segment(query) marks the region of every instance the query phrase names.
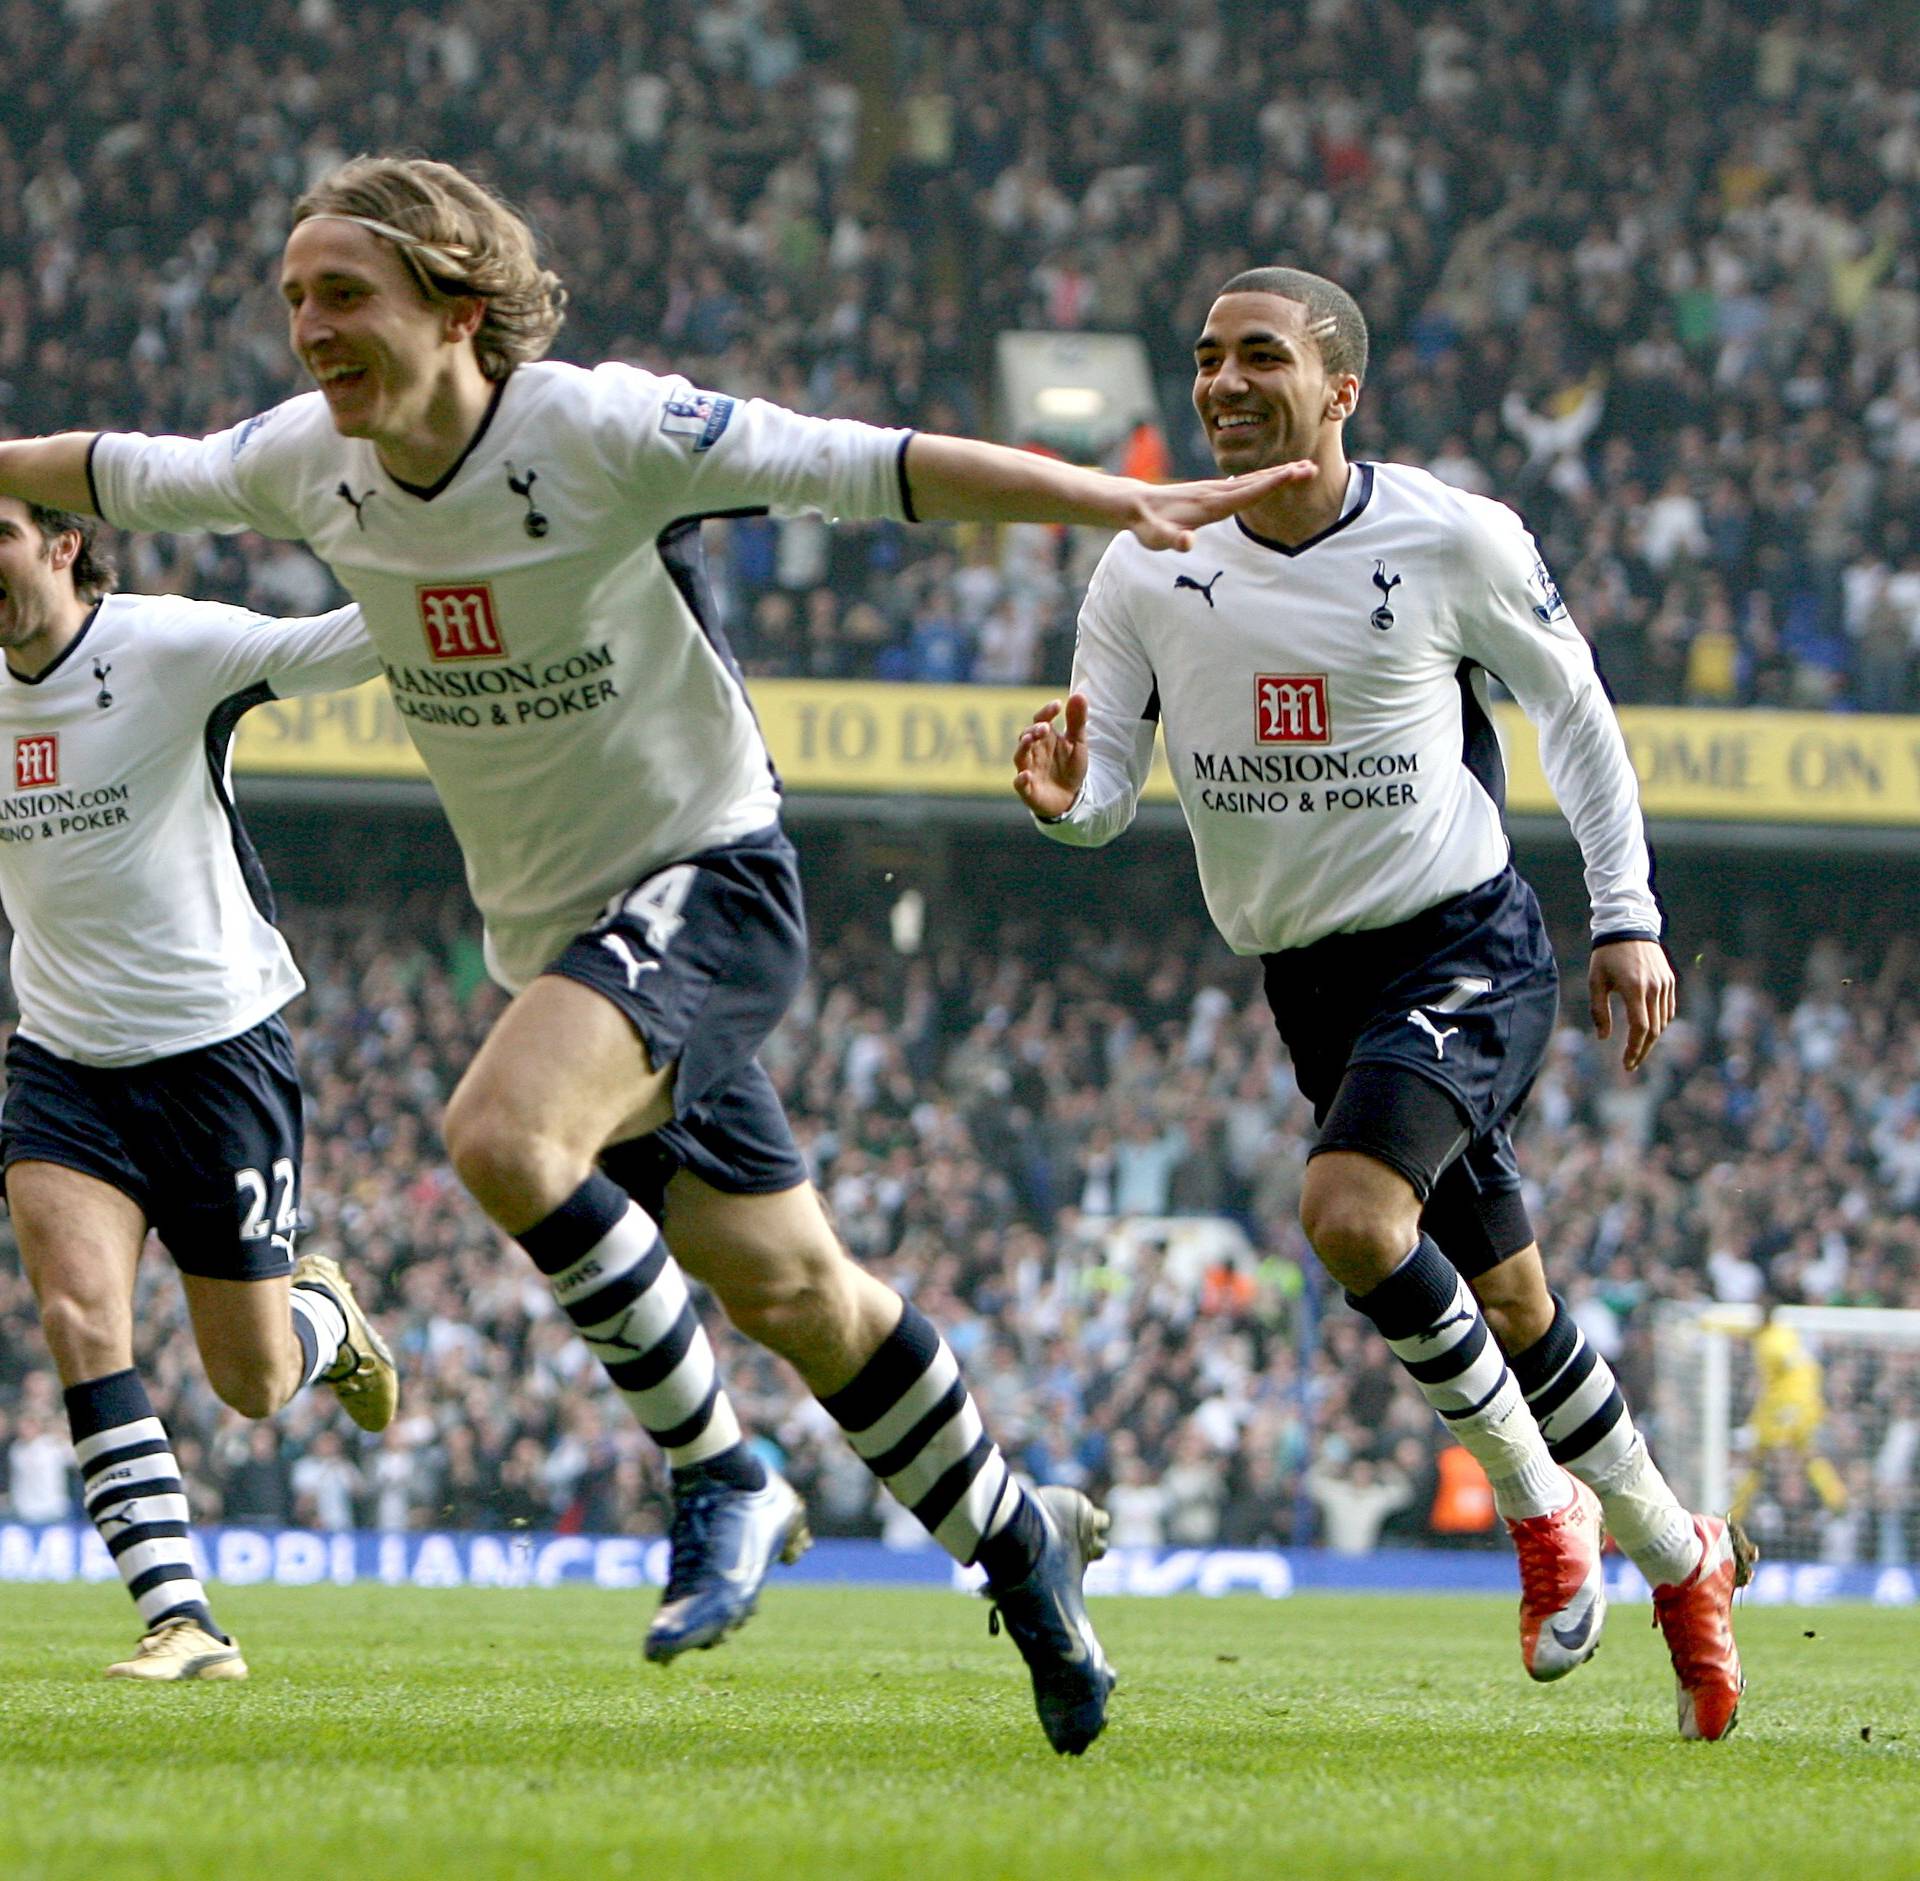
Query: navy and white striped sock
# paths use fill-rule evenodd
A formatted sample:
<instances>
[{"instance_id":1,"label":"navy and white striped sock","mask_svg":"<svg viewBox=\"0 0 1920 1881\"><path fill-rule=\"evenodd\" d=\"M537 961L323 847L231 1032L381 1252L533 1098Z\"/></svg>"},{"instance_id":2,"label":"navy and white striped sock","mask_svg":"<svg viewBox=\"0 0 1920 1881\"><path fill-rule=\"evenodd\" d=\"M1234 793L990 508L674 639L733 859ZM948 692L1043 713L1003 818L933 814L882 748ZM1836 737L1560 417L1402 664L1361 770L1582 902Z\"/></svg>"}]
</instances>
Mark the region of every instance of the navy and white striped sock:
<instances>
[{"instance_id":1,"label":"navy and white striped sock","mask_svg":"<svg viewBox=\"0 0 1920 1881\"><path fill-rule=\"evenodd\" d=\"M177 1461L138 1374L130 1368L71 1387L63 1395L83 1481L85 1510L111 1553L147 1633L167 1619L190 1617L222 1639L193 1566L188 1506Z\"/></svg>"},{"instance_id":2,"label":"navy and white striped sock","mask_svg":"<svg viewBox=\"0 0 1920 1881\"><path fill-rule=\"evenodd\" d=\"M347 1334L344 1312L327 1289L313 1282L296 1282L289 1290L292 1327L303 1354L302 1388L310 1386L334 1363Z\"/></svg>"},{"instance_id":3,"label":"navy and white striped sock","mask_svg":"<svg viewBox=\"0 0 1920 1881\"><path fill-rule=\"evenodd\" d=\"M1508 1521L1537 1517L1566 1507L1571 1490L1565 1473L1557 1464L1470 1290L1430 1237L1424 1234L1399 1268L1364 1297L1348 1296L1349 1303L1372 1320L1452 1435L1481 1463L1489 1478L1499 1514Z\"/></svg>"},{"instance_id":4,"label":"navy and white striped sock","mask_svg":"<svg viewBox=\"0 0 1920 1881\"><path fill-rule=\"evenodd\" d=\"M1510 1360L1511 1368L1556 1461L1597 1492L1612 1538L1653 1586L1678 1584L1697 1566L1701 1547L1693 1521L1653 1462L1605 1360L1590 1345L1560 1296L1554 1295L1555 1319L1543 1337Z\"/></svg>"},{"instance_id":5,"label":"navy and white striped sock","mask_svg":"<svg viewBox=\"0 0 1920 1881\"><path fill-rule=\"evenodd\" d=\"M956 1358L930 1321L907 1302L896 1327L849 1385L820 1399L869 1468L957 1562L985 1566L991 1583L1015 1585L1031 1572L1044 1543L1044 1519L1032 1497L1014 1480L962 1380Z\"/></svg>"},{"instance_id":6,"label":"navy and white striped sock","mask_svg":"<svg viewBox=\"0 0 1920 1881\"><path fill-rule=\"evenodd\" d=\"M767 1481L764 1467L744 1444L735 1413L720 1386L713 1352L684 1280L652 1220L605 1174L596 1170L555 1212L516 1238L551 1282L556 1298L635 1415L678 1472L692 1469L742 1488L757 1489Z\"/></svg>"}]
</instances>

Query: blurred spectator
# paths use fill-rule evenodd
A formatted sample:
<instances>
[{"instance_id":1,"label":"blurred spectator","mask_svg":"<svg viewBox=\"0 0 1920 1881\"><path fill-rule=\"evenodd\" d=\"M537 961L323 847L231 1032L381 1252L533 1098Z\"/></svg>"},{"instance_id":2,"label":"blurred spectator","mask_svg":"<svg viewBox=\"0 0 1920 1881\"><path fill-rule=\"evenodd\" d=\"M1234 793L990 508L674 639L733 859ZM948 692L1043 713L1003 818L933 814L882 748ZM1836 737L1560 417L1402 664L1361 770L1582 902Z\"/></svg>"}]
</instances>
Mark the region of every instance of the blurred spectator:
<instances>
[{"instance_id":1,"label":"blurred spectator","mask_svg":"<svg viewBox=\"0 0 1920 1881\"><path fill-rule=\"evenodd\" d=\"M230 1459L221 1489L225 1518L231 1523L271 1527L288 1525L294 1513L294 1492L290 1468L282 1453L280 1432L272 1422L260 1422L242 1426L231 1432L227 1450ZM334 1438L334 1452L338 1455L338 1438L330 1429L317 1436Z\"/></svg>"},{"instance_id":2,"label":"blurred spectator","mask_svg":"<svg viewBox=\"0 0 1920 1881\"><path fill-rule=\"evenodd\" d=\"M1338 0L1271 17L1218 0L1167 10L1132 0L941 0L871 16L811 0L726 9L662 0L641 15L603 0L441 0L368 39L348 8L287 0L213 13L202 0L93 0L7 9L9 68L27 75L0 110L0 427L31 433L80 423L199 433L235 422L296 386L268 276L293 195L337 153L409 144L472 167L529 210L573 292L560 357L628 359L818 412L966 431L992 410L995 336L1011 328L1131 330L1147 342L1167 432L1142 425L1112 459L1145 474L1208 468L1185 405L1184 360L1213 286L1240 267L1286 258L1352 287L1373 325L1373 368L1352 436L1357 455L1400 457L1520 507L1624 698L1912 709L1920 474L1920 55L1902 7L1827 0L1713 11L1470 0L1446 10ZM715 580L751 672L863 677L1063 677L1084 556L1067 531L972 536L958 568L940 534L781 517L715 524ZM326 579L293 550L189 536L151 540L123 558L136 583L304 612ZM754 644L769 595L803 605ZM194 98L192 136L153 103ZM943 560L946 599L916 571ZM1879 570L1887 611L1861 597ZM153 56L115 57L132 34ZM1725 608L1706 620L1707 576Z\"/></svg>"},{"instance_id":3,"label":"blurred spectator","mask_svg":"<svg viewBox=\"0 0 1920 1881\"><path fill-rule=\"evenodd\" d=\"M31 1416L22 1416L7 1450L8 1501L14 1519L37 1524L67 1521L75 1513L70 1478L73 1462L71 1445L58 1430Z\"/></svg>"}]
</instances>

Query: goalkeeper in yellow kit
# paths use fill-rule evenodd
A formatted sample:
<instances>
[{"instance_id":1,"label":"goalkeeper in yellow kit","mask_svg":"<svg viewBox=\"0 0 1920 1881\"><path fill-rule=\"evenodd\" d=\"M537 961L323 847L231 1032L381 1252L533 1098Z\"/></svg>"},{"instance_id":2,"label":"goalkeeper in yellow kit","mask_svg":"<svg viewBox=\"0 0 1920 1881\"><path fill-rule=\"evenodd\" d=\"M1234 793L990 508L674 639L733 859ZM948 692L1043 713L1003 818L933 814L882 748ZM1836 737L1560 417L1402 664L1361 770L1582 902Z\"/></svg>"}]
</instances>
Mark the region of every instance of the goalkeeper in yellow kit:
<instances>
[{"instance_id":1,"label":"goalkeeper in yellow kit","mask_svg":"<svg viewBox=\"0 0 1920 1881\"><path fill-rule=\"evenodd\" d=\"M1838 1512L1848 1500L1840 1474L1831 1461L1816 1448L1816 1438L1825 1418L1821 1368L1794 1328L1781 1319L1776 1301L1768 1301L1760 1327L1751 1335L1759 1378L1759 1390L1749 1421L1753 1444L1752 1461L1734 1496L1731 1511L1735 1520L1742 1519L1762 1482L1768 1457L1784 1453L1795 1459L1827 1510Z\"/></svg>"}]
</instances>

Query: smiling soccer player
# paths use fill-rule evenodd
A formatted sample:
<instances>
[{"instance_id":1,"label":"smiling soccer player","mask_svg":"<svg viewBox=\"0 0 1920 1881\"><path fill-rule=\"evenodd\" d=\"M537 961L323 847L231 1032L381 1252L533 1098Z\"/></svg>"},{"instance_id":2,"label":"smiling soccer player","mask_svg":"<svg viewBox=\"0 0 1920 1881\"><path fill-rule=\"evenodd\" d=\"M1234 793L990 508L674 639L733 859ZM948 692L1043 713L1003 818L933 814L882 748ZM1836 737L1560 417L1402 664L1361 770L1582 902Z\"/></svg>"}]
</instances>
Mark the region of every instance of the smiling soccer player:
<instances>
[{"instance_id":1,"label":"smiling soccer player","mask_svg":"<svg viewBox=\"0 0 1920 1881\"><path fill-rule=\"evenodd\" d=\"M375 1430L392 1420L398 1387L391 1359L335 1261L294 1254L303 1134L302 1099L282 1008L304 985L273 919L272 893L231 801L227 754L240 715L267 699L355 684L378 669L355 609L275 624L239 609L178 598L116 595L87 517L0 497L0 749L10 744L12 774L0 796L0 894L14 931L10 966L21 1019L7 1047L0 1153L13 1225L60 1378L86 1506L136 1605L144 1637L109 1674L146 1681L244 1679L241 1651L218 1627L194 1568L186 1488L133 1360L136 1263L151 1227L179 1267L197 1343L215 1392L242 1415L265 1418L312 1382L330 1383L355 1422Z\"/></svg>"},{"instance_id":2,"label":"smiling soccer player","mask_svg":"<svg viewBox=\"0 0 1920 1881\"><path fill-rule=\"evenodd\" d=\"M673 1569L646 1647L656 1660L715 1643L750 1615L771 1562L807 1542L799 1499L744 1443L680 1269L708 1283L738 1327L790 1360L875 1473L960 1562L976 1562L1029 1668L1048 1741L1076 1755L1102 1730L1112 1678L1079 1596L1106 1521L1077 1491L1024 1491L987 1434L948 1346L920 1311L848 1259L828 1225L758 1051L805 974L805 931L794 851L779 827L779 785L709 593L698 540L700 517L779 506L850 517L1070 521L1130 530L1147 548L1174 548L1305 468L1284 465L1242 480L1154 487L982 443L817 419L615 364L589 371L544 360L565 299L520 217L454 168L419 159L348 163L299 202L279 272L292 346L317 390L206 441L84 434L0 446L0 489L97 509L123 527L250 529L308 541L362 605L388 680L460 840L494 975L516 995L451 1098L445 1129L453 1165L492 1219L521 1242L674 1470Z\"/></svg>"},{"instance_id":3,"label":"smiling soccer player","mask_svg":"<svg viewBox=\"0 0 1920 1881\"><path fill-rule=\"evenodd\" d=\"M1534 1679L1560 1678L1593 1653L1603 1622L1602 1521L1649 1580L1675 1668L1682 1733L1716 1739L1732 1727L1742 1684L1729 1611L1751 1555L1732 1522L1683 1510L1653 1463L1607 1367L1546 1283L1509 1131L1546 1054L1556 1016L1558 975L1533 891L1513 869L1503 823L1504 775L1485 684L1496 673L1540 728L1544 766L1582 848L1592 906L1591 1017L1605 1039L1616 997L1627 1013L1626 1069L1638 1069L1674 1011L1632 766L1592 660L1527 532L1512 511L1398 464L1348 463L1342 435L1366 377L1368 334L1358 306L1330 280L1271 267L1237 275L1220 289L1195 348L1194 404L1223 473L1310 459L1316 470L1196 536L1185 555L1150 559L1117 539L1095 573L1083 608L1070 698L1046 704L1019 740L1014 787L1049 837L1078 846L1109 842L1129 825L1162 727L1211 915L1233 950L1263 958L1267 998L1321 1130L1304 1178L1301 1220L1321 1262L1387 1339L1449 1431L1484 1465L1520 1556L1522 1658Z\"/></svg>"}]
</instances>

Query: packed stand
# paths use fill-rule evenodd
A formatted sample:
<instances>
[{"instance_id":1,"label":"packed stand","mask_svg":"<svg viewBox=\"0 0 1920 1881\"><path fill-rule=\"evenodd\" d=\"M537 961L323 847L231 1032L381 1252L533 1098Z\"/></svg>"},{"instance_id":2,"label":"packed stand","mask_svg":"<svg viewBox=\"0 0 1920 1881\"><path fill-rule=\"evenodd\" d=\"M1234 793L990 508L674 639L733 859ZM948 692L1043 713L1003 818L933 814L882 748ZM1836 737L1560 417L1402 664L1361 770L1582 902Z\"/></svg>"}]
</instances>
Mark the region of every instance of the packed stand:
<instances>
[{"instance_id":1,"label":"packed stand","mask_svg":"<svg viewBox=\"0 0 1920 1881\"><path fill-rule=\"evenodd\" d=\"M532 213L574 295L560 357L630 359L819 413L972 431L991 425L992 340L1004 328L1123 330L1143 335L1157 370L1174 466L1204 469L1183 367L1213 286L1244 265L1286 260L1351 286L1375 328L1375 365L1352 442L1522 508L1622 700L1911 711L1920 695L1920 37L1896 0L1810 0L1764 8L1638 0L1323 1L1283 10L1239 0L925 0L909 10L836 8L828 0L448 1L411 7L376 30L340 0L273 0L238 11L206 0L0 0L12 73L0 110L0 427L23 434L81 424L199 432L235 422L296 388L271 275L293 197L342 155L404 146L473 166ZM1064 669L1084 547L1028 530L980 540L787 521L736 525L718 558L735 638L751 671L824 677L1031 681ZM137 579L290 613L324 604L329 580L300 550L193 538L137 546Z\"/></svg>"},{"instance_id":2,"label":"packed stand","mask_svg":"<svg viewBox=\"0 0 1920 1881\"><path fill-rule=\"evenodd\" d=\"M1294 1218L1310 1122L1261 999L1256 964L1232 959L1196 924L1041 931L1024 919L981 920L970 939L902 958L871 912L825 921L813 979L765 1057L847 1245L943 1326L1007 1452L1037 1480L1085 1485L1110 1503L1123 1545L1257 1546L1317 1540L1339 1548L1491 1539L1490 1503L1383 1345L1318 1276ZM404 1376L401 1417L379 1438L362 1437L321 1393L258 1425L224 1412L203 1382L167 1262L142 1266L138 1355L205 1521L344 1527L652 1531L665 1513L659 1462L521 1253L466 1199L438 1146L441 1105L499 1007L461 901L422 894L409 906L297 912L287 924L313 989L293 1011L311 1109L306 1179L307 1245L346 1259L394 1344ZM1660 1444L1651 1366L1653 1316L1662 1300L1758 1297L1920 1308L1920 999L1903 945L1856 958L1830 939L1765 969L1708 955L1685 976L1682 1014L1643 1076L1628 1079L1571 1008L1525 1122L1520 1148L1552 1275ZM1920 1369L1909 1352L1867 1378L1851 1358L1829 1367L1830 1442L1849 1471L1850 1507L1804 1531L1832 1559L1908 1560L1919 1543ZM819 1531L921 1542L790 1373L761 1349L723 1333L719 1352L741 1415L805 1493ZM27 1287L10 1246L0 1258L0 1509L41 1521L71 1510L70 1452ZM1755 1517L1766 1533L1805 1513L1805 1486L1785 1467L1771 1475Z\"/></svg>"}]
</instances>

